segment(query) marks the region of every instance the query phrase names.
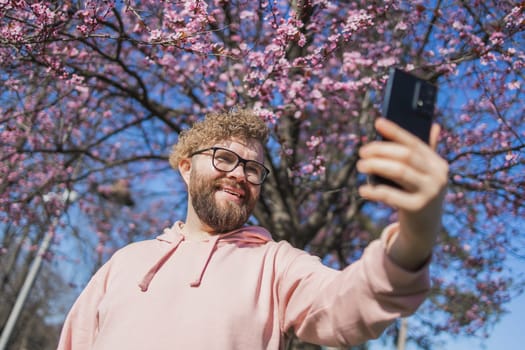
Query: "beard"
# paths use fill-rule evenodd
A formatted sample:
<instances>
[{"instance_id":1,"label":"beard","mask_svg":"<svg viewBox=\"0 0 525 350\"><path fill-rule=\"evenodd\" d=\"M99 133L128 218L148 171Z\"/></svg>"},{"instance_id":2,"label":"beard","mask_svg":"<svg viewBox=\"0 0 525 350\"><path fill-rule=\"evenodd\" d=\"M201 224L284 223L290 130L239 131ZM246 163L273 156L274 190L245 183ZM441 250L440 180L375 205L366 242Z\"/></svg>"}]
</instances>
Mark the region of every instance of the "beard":
<instances>
[{"instance_id":1,"label":"beard","mask_svg":"<svg viewBox=\"0 0 525 350\"><path fill-rule=\"evenodd\" d=\"M197 215L201 221L218 233L225 233L240 228L246 223L254 208L257 200L252 195L246 184L238 184L225 178L219 179L207 179L192 172L190 176L190 182L189 193L192 205ZM243 202L239 204L229 201L225 201L218 203L215 197L215 193L221 189L221 184L227 184L230 186L241 187L244 193Z\"/></svg>"}]
</instances>

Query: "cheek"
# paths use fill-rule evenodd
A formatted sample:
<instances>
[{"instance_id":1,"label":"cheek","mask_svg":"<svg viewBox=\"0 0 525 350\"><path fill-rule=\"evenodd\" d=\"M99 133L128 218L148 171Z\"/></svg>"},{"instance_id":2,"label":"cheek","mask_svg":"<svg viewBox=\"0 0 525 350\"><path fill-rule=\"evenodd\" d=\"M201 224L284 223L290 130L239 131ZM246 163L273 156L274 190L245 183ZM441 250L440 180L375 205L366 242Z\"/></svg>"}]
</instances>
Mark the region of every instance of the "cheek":
<instances>
[{"instance_id":1,"label":"cheek","mask_svg":"<svg viewBox=\"0 0 525 350\"><path fill-rule=\"evenodd\" d=\"M216 170L211 163L212 162L205 162L207 163L203 163L195 164L193 168L194 176L201 178L212 179L217 177L221 175L222 173Z\"/></svg>"},{"instance_id":2,"label":"cheek","mask_svg":"<svg viewBox=\"0 0 525 350\"><path fill-rule=\"evenodd\" d=\"M260 186L256 187L251 188L251 195L254 200L257 200L260 194Z\"/></svg>"}]
</instances>

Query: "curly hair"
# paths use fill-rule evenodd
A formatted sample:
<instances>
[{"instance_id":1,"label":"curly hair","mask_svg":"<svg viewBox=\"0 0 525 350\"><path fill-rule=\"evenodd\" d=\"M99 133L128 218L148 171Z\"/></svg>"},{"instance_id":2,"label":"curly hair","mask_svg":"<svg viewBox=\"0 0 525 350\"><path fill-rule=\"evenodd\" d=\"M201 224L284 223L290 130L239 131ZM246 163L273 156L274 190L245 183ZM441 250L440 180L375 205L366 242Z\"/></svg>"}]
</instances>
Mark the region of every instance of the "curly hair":
<instances>
[{"instance_id":1,"label":"curly hair","mask_svg":"<svg viewBox=\"0 0 525 350\"><path fill-rule=\"evenodd\" d=\"M194 152L202 148L208 147L219 141L236 138L242 141L247 141L251 139L258 140L263 145L267 142L269 135L269 128L260 116L257 115L254 111L246 109L234 109L228 112L216 112L207 114L204 120L195 123L190 129L182 131L177 142L173 147L169 159L169 163L174 169L178 169L178 165L181 159L188 157Z\"/></svg>"}]
</instances>

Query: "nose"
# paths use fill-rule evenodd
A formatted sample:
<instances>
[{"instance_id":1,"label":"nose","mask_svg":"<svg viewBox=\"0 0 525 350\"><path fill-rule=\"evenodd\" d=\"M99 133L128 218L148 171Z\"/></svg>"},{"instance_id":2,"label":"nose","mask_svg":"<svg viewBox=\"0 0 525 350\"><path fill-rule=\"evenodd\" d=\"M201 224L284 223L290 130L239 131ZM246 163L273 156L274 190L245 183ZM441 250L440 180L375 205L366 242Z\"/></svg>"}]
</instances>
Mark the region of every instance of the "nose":
<instances>
[{"instance_id":1,"label":"nose","mask_svg":"<svg viewBox=\"0 0 525 350\"><path fill-rule=\"evenodd\" d=\"M241 162L239 162L239 163L233 170L228 173L229 177L231 177L235 178L239 181L245 182L246 181L246 177L244 169L244 164Z\"/></svg>"}]
</instances>

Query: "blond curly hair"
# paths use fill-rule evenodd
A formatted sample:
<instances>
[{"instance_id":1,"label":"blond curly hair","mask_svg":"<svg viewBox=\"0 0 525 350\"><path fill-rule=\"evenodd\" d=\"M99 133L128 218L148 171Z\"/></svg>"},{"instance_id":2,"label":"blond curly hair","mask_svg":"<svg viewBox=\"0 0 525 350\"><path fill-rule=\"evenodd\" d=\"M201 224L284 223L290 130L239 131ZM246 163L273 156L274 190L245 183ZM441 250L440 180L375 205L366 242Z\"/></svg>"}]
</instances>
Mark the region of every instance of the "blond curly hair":
<instances>
[{"instance_id":1,"label":"blond curly hair","mask_svg":"<svg viewBox=\"0 0 525 350\"><path fill-rule=\"evenodd\" d=\"M254 111L246 109L233 109L228 112L216 112L207 114L204 120L197 122L189 129L181 132L177 143L173 146L172 151L169 157L169 163L174 169L178 169L179 161L188 157L193 153L200 149L208 147L220 141L236 138L242 141L247 141L253 139L259 141L263 145L267 142L269 135L269 128L260 116L257 115Z\"/></svg>"}]
</instances>

